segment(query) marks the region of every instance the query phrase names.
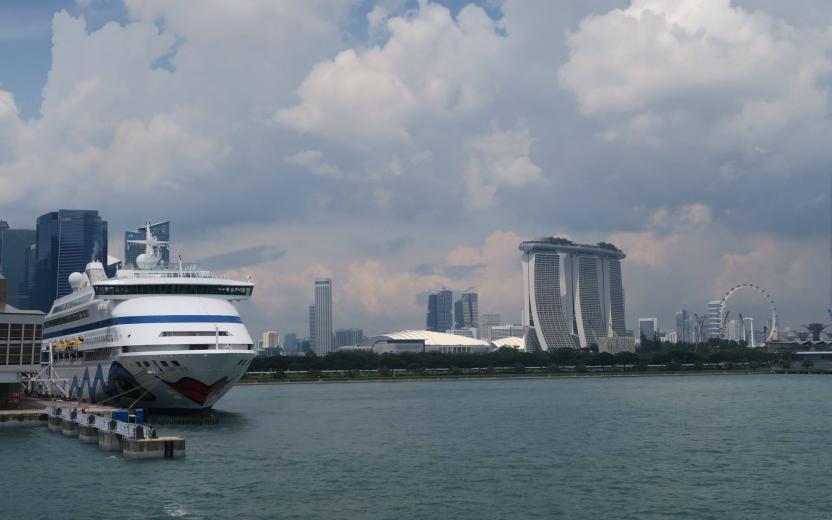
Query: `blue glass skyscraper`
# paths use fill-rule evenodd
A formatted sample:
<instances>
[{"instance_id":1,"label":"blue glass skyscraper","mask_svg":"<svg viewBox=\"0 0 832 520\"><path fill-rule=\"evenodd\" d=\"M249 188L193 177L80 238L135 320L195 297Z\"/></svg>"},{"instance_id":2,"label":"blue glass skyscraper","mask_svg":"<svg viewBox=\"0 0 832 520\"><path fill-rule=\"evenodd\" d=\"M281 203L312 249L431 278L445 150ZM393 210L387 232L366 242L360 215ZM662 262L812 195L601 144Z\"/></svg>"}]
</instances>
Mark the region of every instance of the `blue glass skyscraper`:
<instances>
[{"instance_id":1,"label":"blue glass skyscraper","mask_svg":"<svg viewBox=\"0 0 832 520\"><path fill-rule=\"evenodd\" d=\"M100 261L106 264L108 240L107 222L103 221L96 210L61 210L41 215L37 220L36 235L36 247L34 267L34 286L32 290L32 307L48 312L54 300L71 292L67 277L73 272L83 272L89 261Z\"/></svg>"},{"instance_id":2,"label":"blue glass skyscraper","mask_svg":"<svg viewBox=\"0 0 832 520\"><path fill-rule=\"evenodd\" d=\"M6 297L9 304L20 309L28 309L30 304L31 281L30 272L30 265L33 260L32 255L32 246L35 241L35 231L24 229L11 229L5 221L0 221L0 271L6 279L7 292Z\"/></svg>"}]
</instances>

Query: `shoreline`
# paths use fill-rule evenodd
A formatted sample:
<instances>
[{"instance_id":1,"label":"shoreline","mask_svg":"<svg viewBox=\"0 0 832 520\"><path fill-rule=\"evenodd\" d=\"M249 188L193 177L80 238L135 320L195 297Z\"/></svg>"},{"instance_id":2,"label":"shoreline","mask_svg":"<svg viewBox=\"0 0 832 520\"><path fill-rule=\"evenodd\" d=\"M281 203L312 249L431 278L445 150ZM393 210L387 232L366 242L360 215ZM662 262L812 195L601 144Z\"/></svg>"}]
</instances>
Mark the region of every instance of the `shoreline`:
<instances>
[{"instance_id":1,"label":"shoreline","mask_svg":"<svg viewBox=\"0 0 832 520\"><path fill-rule=\"evenodd\" d=\"M308 378L292 380L288 379L241 379L234 385L273 385L306 384L371 383L429 381L465 381L488 380L531 379L574 379L597 378L630 377L657 377L719 375L725 376L734 375L782 374L785 372L774 372L766 368L765 370L718 370L663 372L628 372L547 374L492 374L480 376L465 375L455 376L408 376L365 378L346 378L342 379Z\"/></svg>"}]
</instances>

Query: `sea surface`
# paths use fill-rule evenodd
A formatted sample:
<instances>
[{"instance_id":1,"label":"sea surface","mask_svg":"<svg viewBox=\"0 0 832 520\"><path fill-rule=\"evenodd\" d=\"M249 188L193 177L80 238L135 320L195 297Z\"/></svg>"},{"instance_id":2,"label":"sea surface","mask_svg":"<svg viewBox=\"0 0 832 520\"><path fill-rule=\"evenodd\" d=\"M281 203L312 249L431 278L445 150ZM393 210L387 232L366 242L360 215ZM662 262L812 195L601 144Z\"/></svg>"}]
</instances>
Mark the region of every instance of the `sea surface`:
<instances>
[{"instance_id":1,"label":"sea surface","mask_svg":"<svg viewBox=\"0 0 832 520\"><path fill-rule=\"evenodd\" d=\"M243 386L233 388L210 417L156 417L160 434L185 436L188 456L178 460L129 461L36 425L0 427L0 517L22 519L216 519L361 519L688 518L693 519L832 518L832 377L820 375L718 375L710 376L574 378Z\"/></svg>"}]
</instances>

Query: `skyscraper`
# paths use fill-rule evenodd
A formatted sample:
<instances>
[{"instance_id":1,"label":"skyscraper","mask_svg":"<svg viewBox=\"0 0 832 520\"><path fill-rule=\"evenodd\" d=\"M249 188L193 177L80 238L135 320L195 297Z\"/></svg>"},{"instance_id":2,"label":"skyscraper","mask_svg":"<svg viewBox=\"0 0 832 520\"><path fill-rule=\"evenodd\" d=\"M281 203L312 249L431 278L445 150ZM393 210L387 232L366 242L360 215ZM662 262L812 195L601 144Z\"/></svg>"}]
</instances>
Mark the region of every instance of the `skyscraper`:
<instances>
[{"instance_id":1,"label":"skyscraper","mask_svg":"<svg viewBox=\"0 0 832 520\"><path fill-rule=\"evenodd\" d=\"M477 327L479 320L478 299L478 295L474 290L470 289L461 294L460 298L455 305L455 314L456 328L465 329Z\"/></svg>"},{"instance_id":2,"label":"skyscraper","mask_svg":"<svg viewBox=\"0 0 832 520\"><path fill-rule=\"evenodd\" d=\"M125 231L125 241L124 258L123 265L127 267L134 267L137 256L145 252L145 245L141 243L131 243L132 240L143 241L146 237L146 226L142 225L137 231ZM170 240L170 221L164 221L155 224L151 224L150 229L153 236L158 240L165 243L159 244L158 251L158 256L165 264L169 264L170 260L169 242Z\"/></svg>"},{"instance_id":3,"label":"skyscraper","mask_svg":"<svg viewBox=\"0 0 832 520\"><path fill-rule=\"evenodd\" d=\"M323 356L333 351L332 301L332 281L328 278L319 278L315 280L315 303L314 307L315 319L315 327L314 348L316 355Z\"/></svg>"},{"instance_id":4,"label":"skyscraper","mask_svg":"<svg viewBox=\"0 0 832 520\"><path fill-rule=\"evenodd\" d=\"M280 346L280 334L276 331L265 331L262 335L262 341L264 349L271 348L276 348Z\"/></svg>"},{"instance_id":5,"label":"skyscraper","mask_svg":"<svg viewBox=\"0 0 832 520\"><path fill-rule=\"evenodd\" d=\"M675 317L677 338L677 342L688 343L692 343L694 340L694 324L687 310L683 309L676 313Z\"/></svg>"},{"instance_id":6,"label":"skyscraper","mask_svg":"<svg viewBox=\"0 0 832 520\"><path fill-rule=\"evenodd\" d=\"M5 221L0 221L0 271L6 279L7 301L10 305L20 309L29 309L32 280L30 273L31 266L34 261L32 247L35 242L35 230L17 229L11 229Z\"/></svg>"},{"instance_id":7,"label":"skyscraper","mask_svg":"<svg viewBox=\"0 0 832 520\"><path fill-rule=\"evenodd\" d=\"M499 314L489 313L484 313L479 320L479 338L488 341L492 340L492 331L493 327L501 325L501 318Z\"/></svg>"},{"instance_id":8,"label":"skyscraper","mask_svg":"<svg viewBox=\"0 0 832 520\"><path fill-rule=\"evenodd\" d=\"M464 319L463 303L462 299L459 299L454 302L454 327L457 329L463 329Z\"/></svg>"},{"instance_id":9,"label":"skyscraper","mask_svg":"<svg viewBox=\"0 0 832 520\"><path fill-rule=\"evenodd\" d=\"M73 272L83 272L90 261L100 261L106 264L108 239L107 222L102 220L95 210L61 210L41 215L37 220L36 235L36 251L34 263L34 284L32 290L32 302L30 306L45 312L49 311L54 300L71 292L67 277Z\"/></svg>"},{"instance_id":10,"label":"skyscraper","mask_svg":"<svg viewBox=\"0 0 832 520\"><path fill-rule=\"evenodd\" d=\"M351 328L349 329L339 329L335 331L335 348L346 346L359 346L363 340L363 330L359 328Z\"/></svg>"},{"instance_id":11,"label":"skyscraper","mask_svg":"<svg viewBox=\"0 0 832 520\"><path fill-rule=\"evenodd\" d=\"M585 348L598 341L598 337L625 336L624 295L620 262L626 255L616 247L603 242L596 245L577 244L566 239L550 237L521 242L519 248L522 252L524 299L524 326L528 327L526 335L528 350L532 351L566 347L573 348Z\"/></svg>"},{"instance_id":12,"label":"skyscraper","mask_svg":"<svg viewBox=\"0 0 832 520\"><path fill-rule=\"evenodd\" d=\"M309 335L308 335L311 345L314 346L315 342L316 328L315 309L315 305L310 305L308 310L309 316Z\"/></svg>"},{"instance_id":13,"label":"skyscraper","mask_svg":"<svg viewBox=\"0 0 832 520\"><path fill-rule=\"evenodd\" d=\"M704 329L705 339L720 339L722 335L723 306L721 301L717 300L713 300L708 303L708 310Z\"/></svg>"},{"instance_id":14,"label":"skyscraper","mask_svg":"<svg viewBox=\"0 0 832 520\"><path fill-rule=\"evenodd\" d=\"M451 290L439 290L428 295L428 308L426 324L426 330L443 332L453 328L452 305L453 298Z\"/></svg>"},{"instance_id":15,"label":"skyscraper","mask_svg":"<svg viewBox=\"0 0 832 520\"><path fill-rule=\"evenodd\" d=\"M657 318L639 318L638 323L638 327L639 337L643 337L647 339L652 341L658 334L659 329L658 328Z\"/></svg>"}]
</instances>

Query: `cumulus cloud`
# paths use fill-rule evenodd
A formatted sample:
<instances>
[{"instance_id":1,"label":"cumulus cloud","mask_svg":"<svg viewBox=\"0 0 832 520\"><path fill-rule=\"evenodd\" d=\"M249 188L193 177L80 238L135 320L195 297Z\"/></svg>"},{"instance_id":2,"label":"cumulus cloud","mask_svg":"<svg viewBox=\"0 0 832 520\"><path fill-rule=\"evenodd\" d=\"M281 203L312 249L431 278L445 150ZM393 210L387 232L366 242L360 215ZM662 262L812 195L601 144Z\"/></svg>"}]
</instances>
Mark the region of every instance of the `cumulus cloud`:
<instances>
[{"instance_id":1,"label":"cumulus cloud","mask_svg":"<svg viewBox=\"0 0 832 520\"><path fill-rule=\"evenodd\" d=\"M491 65L503 42L496 23L480 8L472 4L464 7L454 20L447 8L422 0L414 12L391 18L386 22L390 35L384 45L363 50L349 49L341 52L331 60L318 63L298 88L299 104L279 111L276 116L278 121L301 132L310 132L335 141L366 146L369 141L408 140L411 136L410 125L414 119L422 117L443 118L481 108L490 101L488 75L494 70ZM373 20L380 23L380 10L370 12Z\"/></svg>"},{"instance_id":2,"label":"cumulus cloud","mask_svg":"<svg viewBox=\"0 0 832 520\"><path fill-rule=\"evenodd\" d=\"M799 30L760 11L749 11L733 5L730 0L632 0L629 7L586 18L568 37L570 60L560 68L560 83L575 94L582 113L623 120L620 131L604 134L608 137L626 135L626 131L649 135L705 119L723 134L735 138L751 133L766 135L789 126L793 121L819 117L826 105L826 92L816 81L830 70L828 51L832 42L829 33Z\"/></svg>"},{"instance_id":3,"label":"cumulus cloud","mask_svg":"<svg viewBox=\"0 0 832 520\"><path fill-rule=\"evenodd\" d=\"M542 180L540 168L530 159L530 150L533 140L527 128L501 130L495 127L490 133L476 136L469 142L470 158L465 173L468 190L467 204L472 207L488 207L495 204L497 190L502 186L520 187L532 182L538 182Z\"/></svg>"},{"instance_id":4,"label":"cumulus cloud","mask_svg":"<svg viewBox=\"0 0 832 520\"><path fill-rule=\"evenodd\" d=\"M336 179L343 178L344 174L339 167L326 161L322 152L316 149L308 149L299 151L291 156L288 156L284 159L286 163L298 165L303 167L315 175L322 177L326 177Z\"/></svg>"}]
</instances>

